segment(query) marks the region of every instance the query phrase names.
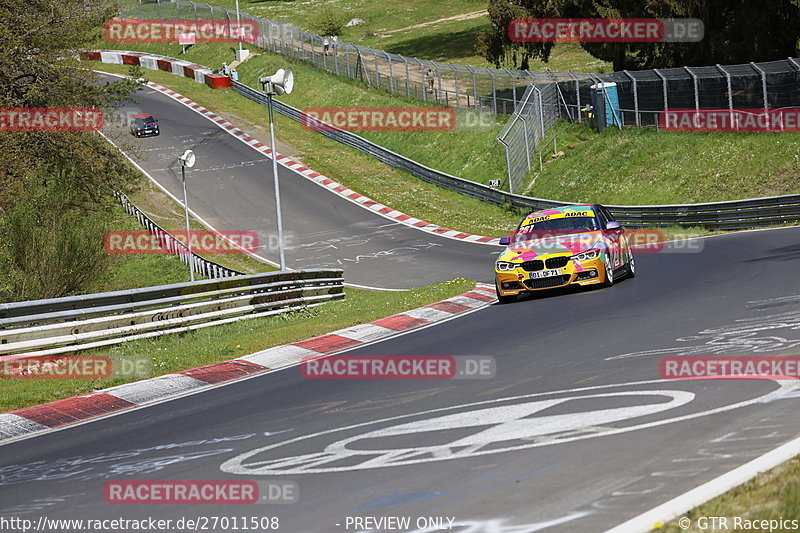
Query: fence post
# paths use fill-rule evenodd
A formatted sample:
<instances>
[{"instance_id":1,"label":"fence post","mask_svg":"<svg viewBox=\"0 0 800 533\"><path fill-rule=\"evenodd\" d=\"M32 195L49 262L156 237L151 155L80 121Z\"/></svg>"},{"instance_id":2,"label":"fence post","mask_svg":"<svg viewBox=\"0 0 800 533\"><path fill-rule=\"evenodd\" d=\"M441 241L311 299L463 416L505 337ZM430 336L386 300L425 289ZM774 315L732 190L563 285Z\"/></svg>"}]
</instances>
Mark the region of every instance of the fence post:
<instances>
[{"instance_id":1,"label":"fence post","mask_svg":"<svg viewBox=\"0 0 800 533\"><path fill-rule=\"evenodd\" d=\"M653 72L662 80L663 88L663 108L664 110L668 109L667 83L666 79L657 69L653 69Z\"/></svg>"},{"instance_id":2,"label":"fence post","mask_svg":"<svg viewBox=\"0 0 800 533\"><path fill-rule=\"evenodd\" d=\"M420 66L422 91L423 97L423 101L426 102L428 101L427 92L428 87L426 81L426 70L422 62L418 58L414 58Z\"/></svg>"},{"instance_id":3,"label":"fence post","mask_svg":"<svg viewBox=\"0 0 800 533\"><path fill-rule=\"evenodd\" d=\"M514 106L514 109L516 109L517 105L516 79L515 77L508 68L504 68L504 69L511 79L512 85L512 94Z\"/></svg>"},{"instance_id":4,"label":"fence post","mask_svg":"<svg viewBox=\"0 0 800 533\"><path fill-rule=\"evenodd\" d=\"M751 67L755 70L761 75L762 83L762 87L763 101L765 113L768 111L768 98L767 89L766 72L759 67L754 62L750 62Z\"/></svg>"},{"instance_id":5,"label":"fence post","mask_svg":"<svg viewBox=\"0 0 800 533\"><path fill-rule=\"evenodd\" d=\"M498 136L496 139L504 146L506 154L507 168L508 179L509 185L509 193L514 194L513 178L512 174L512 170L510 156L509 145L502 139Z\"/></svg>"},{"instance_id":6,"label":"fence post","mask_svg":"<svg viewBox=\"0 0 800 533\"><path fill-rule=\"evenodd\" d=\"M493 106L494 113L496 116L497 112L497 101L496 84L494 75L491 70L490 71L487 67L487 73L488 71L491 77L492 88Z\"/></svg>"},{"instance_id":7,"label":"fence post","mask_svg":"<svg viewBox=\"0 0 800 533\"><path fill-rule=\"evenodd\" d=\"M390 94L393 94L394 92L393 71L393 67L392 60L388 53L384 51L384 54L387 59L389 68L389 90Z\"/></svg>"},{"instance_id":8,"label":"fence post","mask_svg":"<svg viewBox=\"0 0 800 533\"><path fill-rule=\"evenodd\" d=\"M438 62L433 62L436 68L437 82L438 90L436 95L436 103L440 105L440 98L442 90L442 82L441 71Z\"/></svg>"},{"instance_id":9,"label":"fence post","mask_svg":"<svg viewBox=\"0 0 800 533\"><path fill-rule=\"evenodd\" d=\"M540 117L540 123L542 136L541 139L543 140L546 134L544 122L544 118L543 99L541 91L538 87L534 85L534 89L538 96L539 107Z\"/></svg>"},{"instance_id":10,"label":"fence post","mask_svg":"<svg viewBox=\"0 0 800 533\"><path fill-rule=\"evenodd\" d=\"M456 105L455 107L460 107L459 86L458 71L455 65L451 64L454 74L455 91Z\"/></svg>"},{"instance_id":11,"label":"fence post","mask_svg":"<svg viewBox=\"0 0 800 533\"><path fill-rule=\"evenodd\" d=\"M633 88L634 102L635 121L637 127L641 126L638 101L637 81L629 72L628 70L622 70L630 80L631 78Z\"/></svg>"},{"instance_id":12,"label":"fence post","mask_svg":"<svg viewBox=\"0 0 800 533\"><path fill-rule=\"evenodd\" d=\"M405 80L406 90L406 96L410 98L410 79L408 61L405 57L403 57L403 61L405 66L406 82Z\"/></svg>"},{"instance_id":13,"label":"fence post","mask_svg":"<svg viewBox=\"0 0 800 533\"><path fill-rule=\"evenodd\" d=\"M380 89L380 76L378 60L378 56L375 51L374 49L370 48L369 49L373 55L374 59L376 76L376 87Z\"/></svg>"},{"instance_id":14,"label":"fence post","mask_svg":"<svg viewBox=\"0 0 800 533\"><path fill-rule=\"evenodd\" d=\"M732 98L732 86L731 77L730 73L723 68L719 63L715 66L725 75L727 84L727 95L729 112L729 116L732 124L738 129L738 121L734 125L733 103Z\"/></svg>"},{"instance_id":15,"label":"fence post","mask_svg":"<svg viewBox=\"0 0 800 533\"><path fill-rule=\"evenodd\" d=\"M473 83L473 96L475 104L476 109L479 109L479 103L477 89L476 71L470 66L465 66L472 75Z\"/></svg>"},{"instance_id":16,"label":"fence post","mask_svg":"<svg viewBox=\"0 0 800 533\"><path fill-rule=\"evenodd\" d=\"M528 171L531 172L531 167L530 162L531 156L529 142L529 138L528 129L526 121L521 114L516 116L518 116L523 125L523 130L525 141L526 155Z\"/></svg>"},{"instance_id":17,"label":"fence post","mask_svg":"<svg viewBox=\"0 0 800 533\"><path fill-rule=\"evenodd\" d=\"M582 115L580 93L579 79L573 72L569 71L567 72L575 81L576 98L577 112L577 120L579 124L582 122Z\"/></svg>"},{"instance_id":18,"label":"fence post","mask_svg":"<svg viewBox=\"0 0 800 533\"><path fill-rule=\"evenodd\" d=\"M696 111L699 111L699 94L698 79L696 75L692 72L690 68L685 66L684 69L689 73L693 80L694 89L695 97L695 105Z\"/></svg>"}]
</instances>

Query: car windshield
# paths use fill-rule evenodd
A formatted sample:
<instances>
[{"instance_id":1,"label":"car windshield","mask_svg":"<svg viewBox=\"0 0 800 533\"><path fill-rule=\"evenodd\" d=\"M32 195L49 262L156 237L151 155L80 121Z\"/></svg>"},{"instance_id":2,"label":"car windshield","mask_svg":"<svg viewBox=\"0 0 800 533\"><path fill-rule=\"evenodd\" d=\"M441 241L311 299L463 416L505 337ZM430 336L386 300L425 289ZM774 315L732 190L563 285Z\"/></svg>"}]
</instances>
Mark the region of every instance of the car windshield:
<instances>
[{"instance_id":1,"label":"car windshield","mask_svg":"<svg viewBox=\"0 0 800 533\"><path fill-rule=\"evenodd\" d=\"M599 230L596 218L592 216L569 216L571 217L553 218L544 220L530 224L524 225L531 217L527 218L520 227L519 231L527 233L536 233L552 231L594 231Z\"/></svg>"},{"instance_id":2,"label":"car windshield","mask_svg":"<svg viewBox=\"0 0 800 533\"><path fill-rule=\"evenodd\" d=\"M156 120L152 117L138 117L140 118L136 118L136 124L139 125L147 125L154 124Z\"/></svg>"}]
</instances>

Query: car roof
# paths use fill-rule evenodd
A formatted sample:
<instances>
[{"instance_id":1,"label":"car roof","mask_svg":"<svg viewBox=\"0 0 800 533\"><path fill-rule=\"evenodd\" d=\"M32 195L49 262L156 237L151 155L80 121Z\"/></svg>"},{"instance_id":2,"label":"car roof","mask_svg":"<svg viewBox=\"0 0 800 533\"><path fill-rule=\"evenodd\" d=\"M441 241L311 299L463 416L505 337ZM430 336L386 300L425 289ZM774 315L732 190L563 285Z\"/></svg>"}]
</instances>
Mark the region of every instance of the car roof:
<instances>
[{"instance_id":1,"label":"car roof","mask_svg":"<svg viewBox=\"0 0 800 533\"><path fill-rule=\"evenodd\" d=\"M560 206L532 212L528 214L525 218L530 218L563 213L568 212L585 212L590 213L594 211L595 206L590 204L579 204L573 205Z\"/></svg>"},{"instance_id":2,"label":"car roof","mask_svg":"<svg viewBox=\"0 0 800 533\"><path fill-rule=\"evenodd\" d=\"M148 114L141 114L137 115L134 115L134 118L152 118L152 115Z\"/></svg>"}]
</instances>

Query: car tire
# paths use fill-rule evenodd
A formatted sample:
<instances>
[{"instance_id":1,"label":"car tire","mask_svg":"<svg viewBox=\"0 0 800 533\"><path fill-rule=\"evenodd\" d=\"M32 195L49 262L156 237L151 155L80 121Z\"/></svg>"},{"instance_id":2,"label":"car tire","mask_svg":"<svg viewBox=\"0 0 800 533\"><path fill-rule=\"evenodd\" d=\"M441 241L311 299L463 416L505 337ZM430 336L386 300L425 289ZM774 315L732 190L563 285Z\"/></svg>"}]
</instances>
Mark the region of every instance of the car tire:
<instances>
[{"instance_id":1,"label":"car tire","mask_svg":"<svg viewBox=\"0 0 800 533\"><path fill-rule=\"evenodd\" d=\"M615 277L614 273L614 269L608 265L606 265L605 274L605 279L602 286L607 288L613 286Z\"/></svg>"},{"instance_id":2,"label":"car tire","mask_svg":"<svg viewBox=\"0 0 800 533\"><path fill-rule=\"evenodd\" d=\"M496 293L498 301L502 304L512 303L517 300L517 295L501 295L497 282L495 284L496 289Z\"/></svg>"},{"instance_id":3,"label":"car tire","mask_svg":"<svg viewBox=\"0 0 800 533\"><path fill-rule=\"evenodd\" d=\"M626 273L628 278L634 278L636 275L636 271L634 255L631 252L630 257L630 259L626 266Z\"/></svg>"}]
</instances>

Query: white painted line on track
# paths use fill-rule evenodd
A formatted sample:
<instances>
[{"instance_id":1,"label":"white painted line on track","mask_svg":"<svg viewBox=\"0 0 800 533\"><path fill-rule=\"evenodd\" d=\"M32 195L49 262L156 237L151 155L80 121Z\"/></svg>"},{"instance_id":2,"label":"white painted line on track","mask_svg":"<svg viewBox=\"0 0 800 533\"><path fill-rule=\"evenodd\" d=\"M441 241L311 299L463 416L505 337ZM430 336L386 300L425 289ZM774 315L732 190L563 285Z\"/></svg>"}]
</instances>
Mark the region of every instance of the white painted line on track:
<instances>
[{"instance_id":1,"label":"white painted line on track","mask_svg":"<svg viewBox=\"0 0 800 533\"><path fill-rule=\"evenodd\" d=\"M724 493L785 462L800 454L800 438L797 438L761 456L683 494L629 520L607 531L606 533L643 533L650 532L658 522L665 523L670 521L698 506Z\"/></svg>"}]
</instances>

